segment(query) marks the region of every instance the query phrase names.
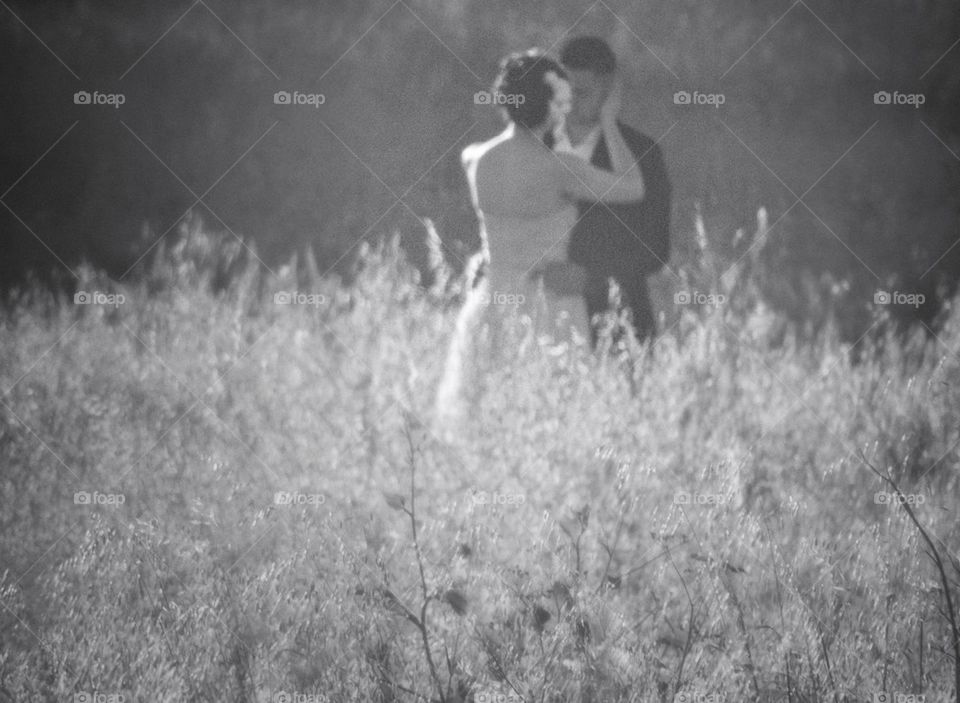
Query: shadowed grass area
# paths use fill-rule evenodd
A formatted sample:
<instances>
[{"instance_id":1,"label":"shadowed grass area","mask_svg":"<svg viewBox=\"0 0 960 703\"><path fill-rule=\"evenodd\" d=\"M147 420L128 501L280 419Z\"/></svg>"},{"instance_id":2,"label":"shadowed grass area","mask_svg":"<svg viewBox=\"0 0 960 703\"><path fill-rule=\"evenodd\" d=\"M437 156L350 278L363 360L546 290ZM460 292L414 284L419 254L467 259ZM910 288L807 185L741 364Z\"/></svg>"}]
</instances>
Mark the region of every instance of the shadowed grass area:
<instances>
[{"instance_id":1,"label":"shadowed grass area","mask_svg":"<svg viewBox=\"0 0 960 703\"><path fill-rule=\"evenodd\" d=\"M750 295L750 281L713 282L730 303L680 312L651 348L629 350L633 366L580 348L555 348L513 330L522 348L490 349L465 431L451 443L431 434L432 404L456 311L423 291L393 245L372 251L349 289L318 278L298 283L294 266L268 277L248 266L217 294L210 293L213 274L183 254L164 254L137 285L120 287L89 269L82 290L124 297L80 306L28 290L0 323L0 457L3 467L0 543L0 690L15 700L71 700L75 693L124 694L127 700L538 701L785 700L867 700L880 690L952 701L953 665L943 589L917 530L861 457L892 474L956 581L960 531L957 471L960 317L951 311L937 339L864 338L853 351L828 328L806 345Z\"/></svg>"}]
</instances>

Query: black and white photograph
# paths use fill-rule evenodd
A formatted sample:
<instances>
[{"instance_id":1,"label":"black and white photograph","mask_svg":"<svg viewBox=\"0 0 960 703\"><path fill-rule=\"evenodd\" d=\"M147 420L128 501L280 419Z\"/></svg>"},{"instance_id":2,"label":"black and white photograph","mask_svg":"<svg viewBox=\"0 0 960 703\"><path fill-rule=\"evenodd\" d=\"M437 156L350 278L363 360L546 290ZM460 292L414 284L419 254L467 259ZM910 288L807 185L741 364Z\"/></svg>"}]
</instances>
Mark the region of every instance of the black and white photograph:
<instances>
[{"instance_id":1,"label":"black and white photograph","mask_svg":"<svg viewBox=\"0 0 960 703\"><path fill-rule=\"evenodd\" d=\"M954 0L526 0L0 0L0 703L960 703L960 5Z\"/></svg>"}]
</instances>

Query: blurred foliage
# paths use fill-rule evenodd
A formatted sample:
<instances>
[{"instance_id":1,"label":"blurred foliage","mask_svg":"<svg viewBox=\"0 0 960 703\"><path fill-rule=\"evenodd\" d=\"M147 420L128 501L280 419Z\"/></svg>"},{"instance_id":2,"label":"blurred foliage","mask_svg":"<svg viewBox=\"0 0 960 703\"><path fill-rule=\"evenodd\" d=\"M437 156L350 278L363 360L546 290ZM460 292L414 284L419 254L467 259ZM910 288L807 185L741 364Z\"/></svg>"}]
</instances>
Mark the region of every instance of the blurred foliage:
<instances>
[{"instance_id":1,"label":"blurred foliage","mask_svg":"<svg viewBox=\"0 0 960 703\"><path fill-rule=\"evenodd\" d=\"M915 333L906 344L859 340L859 363L831 329L813 343L799 342L757 301L756 275L716 281L705 268L696 284L729 296L729 304L699 312L686 305L667 336L633 355L632 385L615 357L541 341L516 318L497 319L519 343L487 349L469 423L451 443L433 435L433 403L455 314L430 303L396 242L369 248L350 286L285 265L266 275L230 237L193 228L129 283L81 266L82 289L124 294L118 306L49 304L49 294L34 287L0 321L0 466L0 699L22 701L69 700L81 692L117 693L132 701L262 701L289 690L331 701L406 701L432 690L421 637L403 608L428 619L434 656L461 703L515 685L525 701L678 701L677 691L715 695L724 701L863 700L882 690L926 694L926 701L952 701L953 661L943 653L950 636L934 568L902 510L877 496L884 488L859 457L893 473L945 555L960 548L960 356L960 309L954 304L937 343ZM411 443L416 464L415 510L430 608L423 610L409 524L395 507L415 508L410 486ZM320 295L318 304L275 304L277 292ZM77 502L76 493L124 496L123 503ZM323 497L311 504L283 504L278 491ZM215 283L216 259L237 270L224 287Z\"/></svg>"},{"instance_id":2,"label":"blurred foliage","mask_svg":"<svg viewBox=\"0 0 960 703\"><path fill-rule=\"evenodd\" d=\"M751 225L761 205L771 214L766 264L778 273L766 291L768 302L798 322L819 317L801 283L807 271L847 291L842 314L847 335L856 339L869 322L864 303L878 287L923 291L931 301L952 293L960 266L958 237L960 58L960 8L945 0L890 0L868 8L850 0L703 3L690 0L518 3L501 0L253 3L39 2L11 2L0 23L4 95L1 182L5 191L0 230L15 254L0 263L0 276L7 287L31 267L68 274L49 251L70 265L85 257L121 276L158 236L180 237L177 221L192 207L210 225L254 242L265 264L272 267L295 249L312 246L320 270L348 271L359 242L399 230L412 251L422 249L423 217L435 221L450 263L458 269L479 241L457 157L462 145L494 135L501 120L492 108L474 104L473 94L490 84L501 55L536 44L554 50L571 33L596 33L611 39L629 84L624 117L661 143L674 184L675 260L658 285L665 290L681 283L680 269L698 257L693 214L700 211L718 250L733 263L754 243L735 234ZM674 105L676 90L724 93L727 102L718 110ZM121 109L73 105L72 94L80 89L125 94ZM273 104L276 90L323 93L327 101L317 109ZM924 93L923 107L874 105L876 90ZM914 314L929 322L937 307L932 304Z\"/></svg>"}]
</instances>

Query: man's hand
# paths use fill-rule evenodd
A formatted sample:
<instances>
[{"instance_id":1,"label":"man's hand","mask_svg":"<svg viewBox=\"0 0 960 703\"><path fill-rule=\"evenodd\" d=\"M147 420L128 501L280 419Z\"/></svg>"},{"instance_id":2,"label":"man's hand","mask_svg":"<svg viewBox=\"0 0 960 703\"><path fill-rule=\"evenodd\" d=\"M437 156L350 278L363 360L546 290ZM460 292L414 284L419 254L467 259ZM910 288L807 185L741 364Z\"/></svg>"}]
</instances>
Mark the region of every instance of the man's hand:
<instances>
[{"instance_id":1,"label":"man's hand","mask_svg":"<svg viewBox=\"0 0 960 703\"><path fill-rule=\"evenodd\" d=\"M542 277L545 289L556 295L565 296L575 296L583 294L586 282L586 270L583 266L567 261L551 260L543 263L536 267L528 276L532 281Z\"/></svg>"}]
</instances>

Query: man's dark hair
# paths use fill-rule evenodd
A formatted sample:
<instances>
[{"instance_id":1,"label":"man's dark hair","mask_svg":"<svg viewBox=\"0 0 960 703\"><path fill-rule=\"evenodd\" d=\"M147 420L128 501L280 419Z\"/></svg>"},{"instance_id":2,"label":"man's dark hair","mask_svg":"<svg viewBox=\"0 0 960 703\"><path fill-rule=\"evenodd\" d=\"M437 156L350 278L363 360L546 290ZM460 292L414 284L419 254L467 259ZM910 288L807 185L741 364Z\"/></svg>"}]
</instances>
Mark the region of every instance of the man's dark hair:
<instances>
[{"instance_id":1,"label":"man's dark hair","mask_svg":"<svg viewBox=\"0 0 960 703\"><path fill-rule=\"evenodd\" d=\"M608 74L613 73L616 67L616 61L615 54L604 39L594 36L577 36L566 42L560 54L561 63L569 70L589 70L598 74Z\"/></svg>"}]
</instances>

